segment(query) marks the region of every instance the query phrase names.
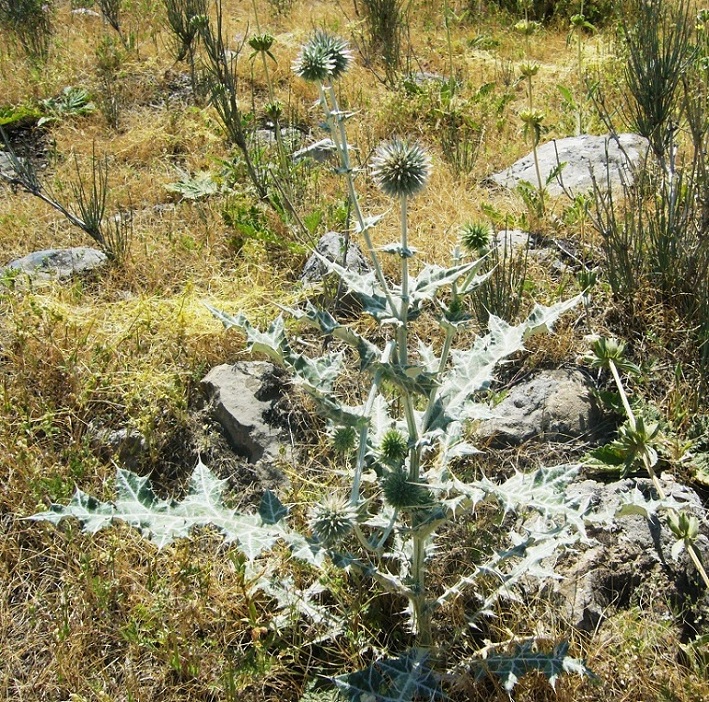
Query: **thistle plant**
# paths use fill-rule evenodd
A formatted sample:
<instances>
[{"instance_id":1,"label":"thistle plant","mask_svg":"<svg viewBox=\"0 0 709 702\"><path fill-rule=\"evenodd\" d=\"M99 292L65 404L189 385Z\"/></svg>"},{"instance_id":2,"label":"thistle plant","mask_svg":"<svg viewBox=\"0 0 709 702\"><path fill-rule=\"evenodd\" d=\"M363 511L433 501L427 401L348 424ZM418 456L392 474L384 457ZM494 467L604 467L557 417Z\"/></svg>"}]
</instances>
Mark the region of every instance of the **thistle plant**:
<instances>
[{"instance_id":1,"label":"thistle plant","mask_svg":"<svg viewBox=\"0 0 709 702\"><path fill-rule=\"evenodd\" d=\"M67 507L54 506L34 518L56 522L67 515L77 515L92 532L119 517L139 526L160 546L202 524L214 524L250 561L269 558L268 551L279 541L289 545L292 555L320 569L326 560L347 572L356 571L407 602L405 616L416 646L405 654L375 662L365 670L338 677L335 682L349 700L408 701L439 698L442 689L428 656L438 645L433 617L438 610L466 599L468 622L475 627L492 614L498 599L514 597L515 587L530 577L550 575L543 559L576 542L584 530L587 506L569 501L563 490L577 474L578 464L539 468L532 474L517 473L499 482L486 478L467 482L457 476L460 461L478 450L467 440L466 425L492 413L480 394L491 385L496 365L522 349L529 335L548 331L557 319L579 303L582 296L547 307L537 305L524 321L513 326L491 314L487 331L460 349L454 347L455 337L468 326L467 300L485 280L482 258L468 259L459 245L454 249L452 266L412 265L417 252L409 243L407 203L427 186L432 161L421 144L396 138L380 146L372 161L372 177L384 194L398 201L400 223L398 240L378 250L400 260L400 280L394 283L385 277L369 232L384 216L365 217L359 204L344 125L348 115L339 110L332 82L349 67L350 56L345 42L319 31L303 48L293 66L298 75L317 84L326 121L338 149L341 174L347 182L357 231L372 259L372 271L360 275L322 257L322 263L339 276L381 330L376 343L308 302L302 309L284 309L295 320L312 327L341 347L312 358L295 350L288 339L283 314L261 331L243 317L208 307L224 325L244 331L248 349L284 366L329 422L338 473L348 475L348 484L329 488L332 493L310 508L307 537L287 524L287 509L272 492L265 493L257 514L243 515L225 508L221 500L222 484L200 461L182 503L157 500L143 478L121 470L117 479L119 495L113 503L100 503L79 492ZM435 586L429 573L438 534L448 522L474 517L483 501L503 515L539 516L510 532L511 546L492 551L459 577ZM568 656L568 646L560 645L547 654L521 646L512 653L517 671L542 670L553 680L560 670L586 671L583 665ZM358 358L359 371L368 388L354 404L337 393L348 347ZM435 344L415 337L415 322L425 309L433 310L440 334ZM496 672L510 690L514 684L503 652L486 658L487 669ZM484 664L472 660L468 665L477 670Z\"/></svg>"}]
</instances>

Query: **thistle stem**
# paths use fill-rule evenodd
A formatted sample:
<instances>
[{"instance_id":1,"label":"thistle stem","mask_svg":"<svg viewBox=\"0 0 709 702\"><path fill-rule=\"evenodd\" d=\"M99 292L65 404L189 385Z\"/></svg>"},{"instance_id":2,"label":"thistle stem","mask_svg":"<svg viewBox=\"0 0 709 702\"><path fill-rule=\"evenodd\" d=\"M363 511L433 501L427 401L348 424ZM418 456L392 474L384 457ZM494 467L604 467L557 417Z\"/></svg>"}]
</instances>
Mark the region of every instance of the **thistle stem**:
<instances>
[{"instance_id":1,"label":"thistle stem","mask_svg":"<svg viewBox=\"0 0 709 702\"><path fill-rule=\"evenodd\" d=\"M349 198L353 208L355 216L361 232L378 281L385 295L393 316L398 317L398 311L395 305L382 270L381 264L372 243L355 188L344 121L344 117L341 113L334 88L330 83L325 84L320 83L321 101L331 133L338 149L341 165L347 184ZM331 109L325 95L329 96L332 107ZM333 127L333 123L337 123L337 131Z\"/></svg>"},{"instance_id":2,"label":"thistle stem","mask_svg":"<svg viewBox=\"0 0 709 702\"><path fill-rule=\"evenodd\" d=\"M355 506L359 503L360 495L361 479L365 462L367 450L367 442L369 430L369 426L366 422L360 427L358 453L354 473L350 497L350 503ZM375 373L364 410L364 416L368 417L378 393L383 374L381 369ZM389 341L382 354L381 363L383 366L389 363L390 359L395 347L395 341Z\"/></svg>"}]
</instances>

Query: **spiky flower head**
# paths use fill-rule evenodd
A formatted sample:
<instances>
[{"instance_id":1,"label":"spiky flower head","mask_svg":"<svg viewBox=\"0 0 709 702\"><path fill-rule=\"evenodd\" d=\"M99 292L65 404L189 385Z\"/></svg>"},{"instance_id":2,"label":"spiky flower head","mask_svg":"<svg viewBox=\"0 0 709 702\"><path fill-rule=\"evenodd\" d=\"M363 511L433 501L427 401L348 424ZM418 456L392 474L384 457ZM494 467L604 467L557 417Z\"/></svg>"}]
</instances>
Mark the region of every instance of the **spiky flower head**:
<instances>
[{"instance_id":1,"label":"spiky flower head","mask_svg":"<svg viewBox=\"0 0 709 702\"><path fill-rule=\"evenodd\" d=\"M294 72L305 80L316 82L323 82L339 78L349 67L352 60L352 53L346 41L341 38L317 29L310 39L302 47L292 66Z\"/></svg>"},{"instance_id":2,"label":"spiky flower head","mask_svg":"<svg viewBox=\"0 0 709 702\"><path fill-rule=\"evenodd\" d=\"M384 496L388 504L395 508L402 509L411 509L431 503L431 497L429 492L423 485L410 481L407 472L401 469L394 469L385 476L382 482L382 488Z\"/></svg>"},{"instance_id":3,"label":"spiky flower head","mask_svg":"<svg viewBox=\"0 0 709 702\"><path fill-rule=\"evenodd\" d=\"M372 175L379 188L388 196L399 198L404 197L410 197L420 192L425 186L430 175L431 167L430 157L418 143L410 143L405 140L395 138L387 142L382 143L378 148L372 161Z\"/></svg>"},{"instance_id":4,"label":"spiky flower head","mask_svg":"<svg viewBox=\"0 0 709 702\"><path fill-rule=\"evenodd\" d=\"M479 254L484 253L489 247L491 236L491 230L489 225L482 222L476 221L464 223L461 227L461 243L469 252Z\"/></svg>"},{"instance_id":5,"label":"spiky flower head","mask_svg":"<svg viewBox=\"0 0 709 702\"><path fill-rule=\"evenodd\" d=\"M327 546L333 545L347 536L353 529L358 516L358 510L347 499L335 494L327 496L319 503L312 508L309 523L314 534L321 542Z\"/></svg>"},{"instance_id":6,"label":"spiky flower head","mask_svg":"<svg viewBox=\"0 0 709 702\"><path fill-rule=\"evenodd\" d=\"M344 427L338 427L333 434L333 449L339 454L347 454L355 448L357 437L357 433L353 426L348 426Z\"/></svg>"},{"instance_id":7,"label":"spiky flower head","mask_svg":"<svg viewBox=\"0 0 709 702\"><path fill-rule=\"evenodd\" d=\"M379 448L383 461L390 465L399 467L403 464L408 452L408 447L406 438L396 429L390 429L383 437Z\"/></svg>"}]
</instances>

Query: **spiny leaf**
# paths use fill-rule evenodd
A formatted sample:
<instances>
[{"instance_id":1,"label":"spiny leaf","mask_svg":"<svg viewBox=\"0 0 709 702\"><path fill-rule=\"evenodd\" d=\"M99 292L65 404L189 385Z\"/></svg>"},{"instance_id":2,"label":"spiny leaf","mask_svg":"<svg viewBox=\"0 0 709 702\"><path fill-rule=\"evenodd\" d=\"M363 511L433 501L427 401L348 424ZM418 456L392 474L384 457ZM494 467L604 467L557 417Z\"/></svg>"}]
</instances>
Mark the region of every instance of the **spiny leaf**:
<instances>
[{"instance_id":1,"label":"spiny leaf","mask_svg":"<svg viewBox=\"0 0 709 702\"><path fill-rule=\"evenodd\" d=\"M524 339L530 335L544 331L548 331L561 314L581 302L583 296L579 295L571 300L548 307L537 305L525 321L517 325L512 326L491 314L488 322L489 332L486 336L477 338L471 349L452 351L451 356L453 366L444 376L439 396L445 416L460 418L471 418L469 411L474 409L474 405L469 405L471 396L489 387L496 365L506 358L524 348Z\"/></svg>"},{"instance_id":2,"label":"spiny leaf","mask_svg":"<svg viewBox=\"0 0 709 702\"><path fill-rule=\"evenodd\" d=\"M102 502L78 490L67 506L53 504L48 511L33 515L29 519L49 521L55 524L67 517L75 517L82 523L84 531L92 533L109 526L118 520L138 529L160 549L179 538L187 537L194 527L213 526L223 533L227 542L237 542L247 559L252 560L270 548L288 532L279 522L285 509L273 494L264 498L260 515L240 514L223 506L222 497L225 481L218 479L200 460L191 476L187 496L180 502L159 499L154 493L146 478L120 468L116 476L116 498L114 502Z\"/></svg>"},{"instance_id":3,"label":"spiny leaf","mask_svg":"<svg viewBox=\"0 0 709 702\"><path fill-rule=\"evenodd\" d=\"M373 663L365 669L347 675L339 676L334 679L336 685L350 702L412 702L419 699L421 702L445 699L440 683L428 665L428 652L420 649L413 649L398 657L382 659Z\"/></svg>"},{"instance_id":4,"label":"spiny leaf","mask_svg":"<svg viewBox=\"0 0 709 702\"><path fill-rule=\"evenodd\" d=\"M381 350L376 346L347 326L340 324L329 312L317 309L309 302L305 311L291 309L287 311L297 319L305 320L319 328L324 334L331 335L347 344L358 352L360 359L360 371L366 370L373 364L375 360L381 357Z\"/></svg>"},{"instance_id":5,"label":"spiny leaf","mask_svg":"<svg viewBox=\"0 0 709 702\"><path fill-rule=\"evenodd\" d=\"M411 291L410 296L412 305L416 305L422 301L432 299L440 288L451 284L472 271L480 264L476 261L466 264L445 268L435 265L428 265L420 272L418 276L411 281Z\"/></svg>"},{"instance_id":6,"label":"spiny leaf","mask_svg":"<svg viewBox=\"0 0 709 702\"><path fill-rule=\"evenodd\" d=\"M534 642L530 641L518 644L510 654L488 654L485 658L470 660L470 667L474 670L477 680L492 673L500 678L507 692L511 692L521 677L532 671L540 671L549 681L553 688L559 675L563 673L576 673L580 675L593 675L583 662L568 655L569 642L563 642L559 644L549 653L534 650Z\"/></svg>"}]
</instances>

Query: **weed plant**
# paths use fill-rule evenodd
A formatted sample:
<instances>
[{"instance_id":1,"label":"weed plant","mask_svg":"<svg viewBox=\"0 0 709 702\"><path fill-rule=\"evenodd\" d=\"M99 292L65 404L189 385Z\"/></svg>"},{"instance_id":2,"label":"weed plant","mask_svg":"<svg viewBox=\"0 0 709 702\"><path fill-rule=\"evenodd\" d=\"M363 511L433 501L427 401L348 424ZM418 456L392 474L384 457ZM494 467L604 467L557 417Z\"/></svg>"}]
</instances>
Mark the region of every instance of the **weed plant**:
<instances>
[{"instance_id":1,"label":"weed plant","mask_svg":"<svg viewBox=\"0 0 709 702\"><path fill-rule=\"evenodd\" d=\"M399 283L385 279L379 253L372 244L371 231L383 216L366 217L362 211L350 164L345 122L349 115L337 109L333 84L348 68L351 58L344 41L320 31L302 49L293 67L299 76L319 86L322 106L337 142L341 173L347 182L356 228L371 260L372 272L363 275L348 271L336 263L326 263L360 299L364 310L381 328L383 341L380 346L311 304L289 313L357 353L360 371L370 382L363 404L352 405L335 393L336 381L343 371L344 349L312 358L294 351L281 316L262 332L244 318L209 308L227 326L244 330L250 351L260 352L290 370L298 384L308 392L329 422L334 445L351 483L344 490L339 487L311 509L308 538L286 525L287 509L272 492L265 493L257 516L240 515L222 506L221 484L200 461L184 503L158 502L143 477L120 470L115 504L98 503L79 492L67 508L56 506L34 518L57 521L68 515L78 516L93 532L118 517L142 526L157 545L166 545L198 524L216 524L251 562L280 540L290 545L293 555L320 569L326 559L338 568L370 578L385 592L406 601L405 619L415 646L398 656L381 658L362 670L337 677L334 681L348 699L413 700L419 697L433 699L443 693L431 654L440 646L432 619L435 612L464 597L472 597L473 606L466 614L470 625L486 618L501 597L510 596L520 579L546 573L540 562L556 550L573 544L582 532L586 507L566 500L562 489L578 472L574 465L540 468L532 475L517 474L499 484L485 479L465 483L456 476L455 461L476 451L465 438L465 423L490 413L476 395L489 386L496 365L522 348L525 337L548 330L560 315L576 306L581 297L549 307L537 306L523 322L514 326L490 315L487 334L476 339L471 348L454 348L455 336L468 325L466 299L483 283L482 260L464 261L458 251L450 268L428 265L415 273L412 267L416 252L409 242L408 204L427 186L431 162L421 145L396 138L379 146L372 161L372 175L380 190L394 201L399 211L399 241L379 249L399 262ZM475 512L484 501L504 514L512 510L541 516L535 526L511 531L512 547L486 553L472 571L454 579L440 592L431 591L429 576L437 533L447 522ZM585 672L583 664L569 656L567 643L541 653L531 640L521 640L510 652L492 647L466 663L476 676L492 671L510 691L516 678L509 670L546 672L553 683L559 670ZM309 589L298 589L263 575L257 586L280 602L298 602L301 613L315 608ZM415 320L431 303L438 302L439 350L415 336ZM333 617L322 621L331 633L342 625Z\"/></svg>"},{"instance_id":2,"label":"weed plant","mask_svg":"<svg viewBox=\"0 0 709 702\"><path fill-rule=\"evenodd\" d=\"M47 60L52 36L52 25L53 3L42 0L0 0L0 28L2 28L15 38L28 58L32 61L41 63Z\"/></svg>"},{"instance_id":3,"label":"weed plant","mask_svg":"<svg viewBox=\"0 0 709 702\"><path fill-rule=\"evenodd\" d=\"M177 62L187 60L189 65L191 85L194 93L197 94L198 90L195 68L197 42L199 38L199 24L196 18L207 15L209 7L208 0L163 0L167 23L174 37L174 52Z\"/></svg>"},{"instance_id":4,"label":"weed plant","mask_svg":"<svg viewBox=\"0 0 709 702\"><path fill-rule=\"evenodd\" d=\"M8 171L0 170L0 178L12 185L18 186L59 212L72 224L90 236L112 260L123 261L129 254L132 236L132 225L130 220L117 215L112 218L107 218L106 211L108 192L108 173L109 167L107 156L100 160L93 152L91 162L91 179L89 184L85 182L76 163L76 177L69 185L74 196L75 204L73 208L60 202L56 195L39 180L35 167L30 160L18 158L10 145L4 132L0 130L12 168Z\"/></svg>"},{"instance_id":5,"label":"weed plant","mask_svg":"<svg viewBox=\"0 0 709 702\"><path fill-rule=\"evenodd\" d=\"M364 28L361 37L362 46L361 51L368 64L372 67L382 64L384 68L384 79L388 85L394 85L403 66L406 37L407 14L410 3L406 0L356 0L355 9L357 16L363 18Z\"/></svg>"},{"instance_id":6,"label":"weed plant","mask_svg":"<svg viewBox=\"0 0 709 702\"><path fill-rule=\"evenodd\" d=\"M646 307L640 296L647 298L648 290L660 305L679 314L694 331L698 348L704 349L704 332L707 328L707 280L709 257L703 233L706 221L706 166L702 142L707 132L707 103L699 97L706 77L700 69L701 31L695 39L692 35L693 20L687 2L669 5L653 1L646 3L630 4L622 22L623 44L628 57L625 74L628 90L624 97L623 113L628 126L635 128L648 139L649 153L635 174L633 183L624 182L621 195L612 192L609 183L595 182L594 225L601 234L606 258L606 274L614 294L627 306L631 320L639 321L638 311ZM601 117L612 133L616 127L601 92L593 94ZM704 356L702 350L694 362Z\"/></svg>"}]
</instances>

